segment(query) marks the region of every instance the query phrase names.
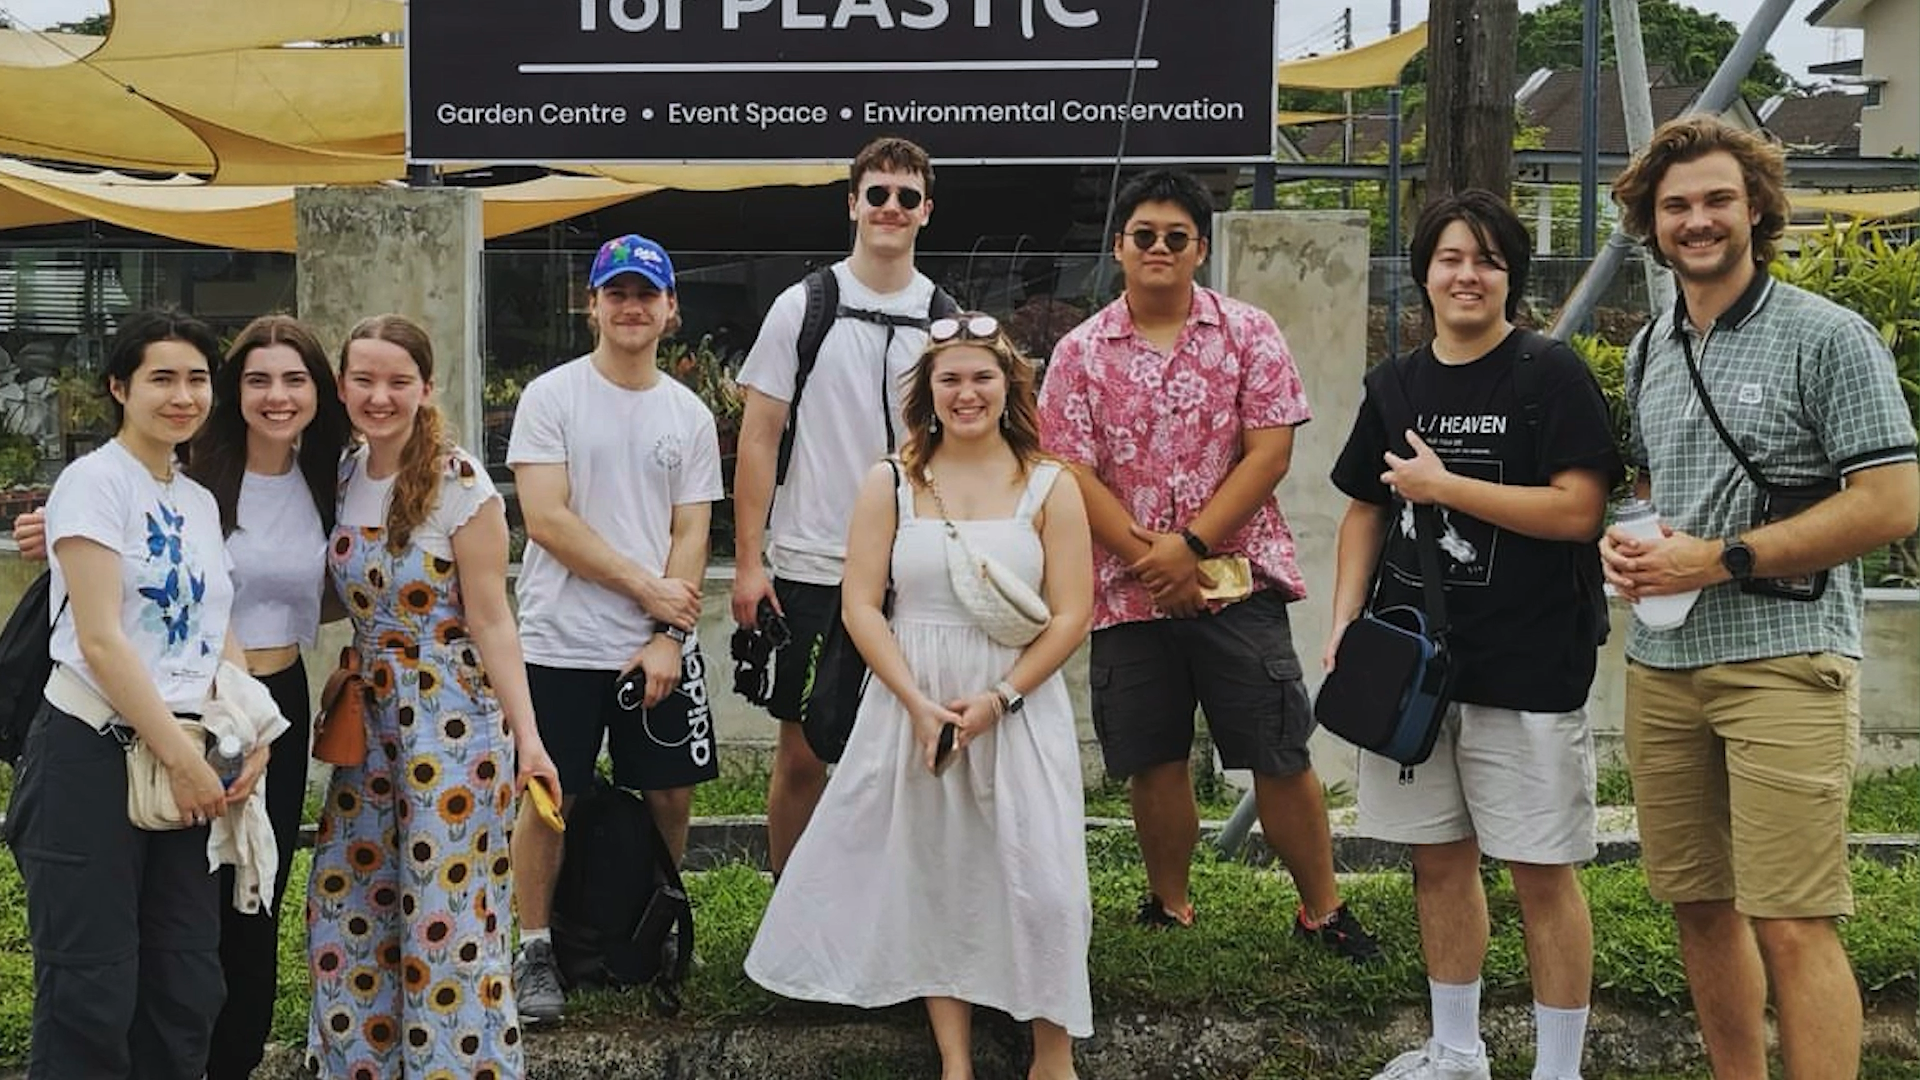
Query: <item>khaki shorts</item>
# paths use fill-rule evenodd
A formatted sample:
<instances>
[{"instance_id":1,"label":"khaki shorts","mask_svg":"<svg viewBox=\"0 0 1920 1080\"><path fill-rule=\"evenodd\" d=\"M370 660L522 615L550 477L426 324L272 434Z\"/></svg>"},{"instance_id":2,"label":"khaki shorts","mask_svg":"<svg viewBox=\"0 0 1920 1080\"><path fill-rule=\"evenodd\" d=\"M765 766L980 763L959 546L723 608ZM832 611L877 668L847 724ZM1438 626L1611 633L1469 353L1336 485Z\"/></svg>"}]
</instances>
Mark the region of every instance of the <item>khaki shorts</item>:
<instances>
[{"instance_id":1,"label":"khaki shorts","mask_svg":"<svg viewBox=\"0 0 1920 1080\"><path fill-rule=\"evenodd\" d=\"M1853 909L1846 840L1846 819L1859 737L1859 680L1857 660L1821 652L1671 671L1630 663L1626 683L1626 745L1634 788L1645 869L1653 897L1670 904L1732 899L1740 913L1758 918L1807 918L1849 915Z\"/></svg>"}]
</instances>

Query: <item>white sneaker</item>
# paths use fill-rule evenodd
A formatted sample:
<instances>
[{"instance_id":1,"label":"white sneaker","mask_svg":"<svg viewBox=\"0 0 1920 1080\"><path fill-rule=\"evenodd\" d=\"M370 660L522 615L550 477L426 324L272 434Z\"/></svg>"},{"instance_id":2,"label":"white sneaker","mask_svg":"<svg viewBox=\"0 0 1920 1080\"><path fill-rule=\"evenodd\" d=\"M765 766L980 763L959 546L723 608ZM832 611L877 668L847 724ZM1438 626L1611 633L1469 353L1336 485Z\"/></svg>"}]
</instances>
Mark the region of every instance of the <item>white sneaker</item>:
<instances>
[{"instance_id":1,"label":"white sneaker","mask_svg":"<svg viewBox=\"0 0 1920 1080\"><path fill-rule=\"evenodd\" d=\"M1373 1080L1490 1080L1490 1067L1483 1043L1470 1055L1463 1055L1431 1039L1425 1046L1402 1054L1391 1061Z\"/></svg>"}]
</instances>

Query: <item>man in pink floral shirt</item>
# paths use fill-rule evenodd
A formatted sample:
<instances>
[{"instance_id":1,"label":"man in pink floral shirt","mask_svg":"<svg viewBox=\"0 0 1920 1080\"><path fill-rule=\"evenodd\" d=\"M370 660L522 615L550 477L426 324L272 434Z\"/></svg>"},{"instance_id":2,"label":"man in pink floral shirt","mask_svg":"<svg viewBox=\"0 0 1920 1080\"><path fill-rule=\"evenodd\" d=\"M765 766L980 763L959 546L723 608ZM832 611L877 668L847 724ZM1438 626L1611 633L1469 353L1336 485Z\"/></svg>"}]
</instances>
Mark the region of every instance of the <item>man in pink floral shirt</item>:
<instances>
[{"instance_id":1,"label":"man in pink floral shirt","mask_svg":"<svg viewBox=\"0 0 1920 1080\"><path fill-rule=\"evenodd\" d=\"M1252 769L1265 840L1287 866L1302 900L1294 928L1357 962L1377 957L1379 948L1338 898L1322 792L1305 744L1314 726L1285 606L1305 594L1292 539L1273 492L1289 468L1294 428L1311 418L1302 384L1279 330L1267 313L1194 284L1195 272L1206 256L1212 208L1207 190L1186 174L1161 169L1133 179L1117 197L1113 254L1125 273L1125 293L1059 341L1039 400L1044 448L1068 462L1082 487L1096 544L1096 596L1090 670L1093 716L1108 775L1128 778L1133 815L1151 890L1138 915L1143 925L1190 925L1189 864L1199 822L1187 767L1196 704L1203 709L1224 766ZM1252 589L1236 597L1211 557L1245 561Z\"/></svg>"}]
</instances>

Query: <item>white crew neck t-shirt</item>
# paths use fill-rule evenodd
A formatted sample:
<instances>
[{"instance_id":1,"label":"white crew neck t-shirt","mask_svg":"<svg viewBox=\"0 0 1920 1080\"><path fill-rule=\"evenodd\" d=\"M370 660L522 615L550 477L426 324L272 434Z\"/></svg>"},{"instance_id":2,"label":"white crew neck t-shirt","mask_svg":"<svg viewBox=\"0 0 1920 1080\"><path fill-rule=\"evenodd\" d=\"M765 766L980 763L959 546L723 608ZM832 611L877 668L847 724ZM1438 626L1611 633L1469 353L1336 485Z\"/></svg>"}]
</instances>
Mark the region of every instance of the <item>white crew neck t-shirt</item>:
<instances>
[{"instance_id":1,"label":"white crew neck t-shirt","mask_svg":"<svg viewBox=\"0 0 1920 1080\"><path fill-rule=\"evenodd\" d=\"M46 537L51 552L66 538L82 537L119 553L121 569L121 627L168 707L176 712L200 712L220 661L234 599L229 559L212 493L180 471L164 485L115 438L65 467L54 486L46 510ZM81 655L71 610L64 610L69 590L58 555L52 558L50 603L56 615L50 645L51 659L75 672L98 693L102 686Z\"/></svg>"},{"instance_id":2,"label":"white crew neck t-shirt","mask_svg":"<svg viewBox=\"0 0 1920 1080\"><path fill-rule=\"evenodd\" d=\"M236 640L243 649L275 648L291 644L311 646L315 640L326 570L327 537L305 476L296 467L281 474L244 473L236 509L237 527L225 542L232 561L235 601L232 623Z\"/></svg>"},{"instance_id":3,"label":"white crew neck t-shirt","mask_svg":"<svg viewBox=\"0 0 1920 1080\"><path fill-rule=\"evenodd\" d=\"M509 465L566 465L570 508L612 549L652 574L665 574L671 543L671 521L674 507L714 501L724 496L715 421L709 409L691 389L664 373L644 391L623 387L605 378L585 355L541 375L528 384L518 404L508 454ZM620 671L654 633L654 621L630 598L572 573L554 554L529 541L517 585L521 646L529 663L558 668Z\"/></svg>"},{"instance_id":4,"label":"white crew neck t-shirt","mask_svg":"<svg viewBox=\"0 0 1920 1080\"><path fill-rule=\"evenodd\" d=\"M909 326L891 328L854 318L840 318L828 330L793 422L797 432L786 482L774 492L767 556L777 577L815 584L838 585L842 577L848 528L861 482L871 466L896 449L905 434L901 411L905 380L928 342L926 332ZM783 290L770 308L737 380L773 398L791 403L798 369L797 339L806 313L803 281ZM859 282L844 260L834 265L842 306L916 318L927 316L935 289L931 280L917 272L906 289L879 295ZM886 419L890 414L895 442L889 446Z\"/></svg>"}]
</instances>

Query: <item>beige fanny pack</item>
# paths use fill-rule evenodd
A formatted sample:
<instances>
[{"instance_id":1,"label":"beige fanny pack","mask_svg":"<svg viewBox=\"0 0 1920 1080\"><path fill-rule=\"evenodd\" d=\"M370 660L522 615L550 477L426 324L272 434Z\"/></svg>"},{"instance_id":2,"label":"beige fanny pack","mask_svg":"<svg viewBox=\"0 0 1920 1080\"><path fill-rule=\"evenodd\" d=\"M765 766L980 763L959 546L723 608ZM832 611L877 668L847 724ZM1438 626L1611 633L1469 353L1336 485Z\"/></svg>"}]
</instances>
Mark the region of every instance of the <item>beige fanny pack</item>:
<instances>
[{"instance_id":1,"label":"beige fanny pack","mask_svg":"<svg viewBox=\"0 0 1920 1080\"><path fill-rule=\"evenodd\" d=\"M192 823L180 812L172 794L169 772L145 742L127 728L128 734L123 741L127 751L128 815L133 826L147 831L170 831L188 827ZM64 665L54 664L44 695L49 704L83 721L99 733L106 734L118 716L112 705L74 671ZM197 719L175 718L191 739L204 741L206 731Z\"/></svg>"}]
</instances>

